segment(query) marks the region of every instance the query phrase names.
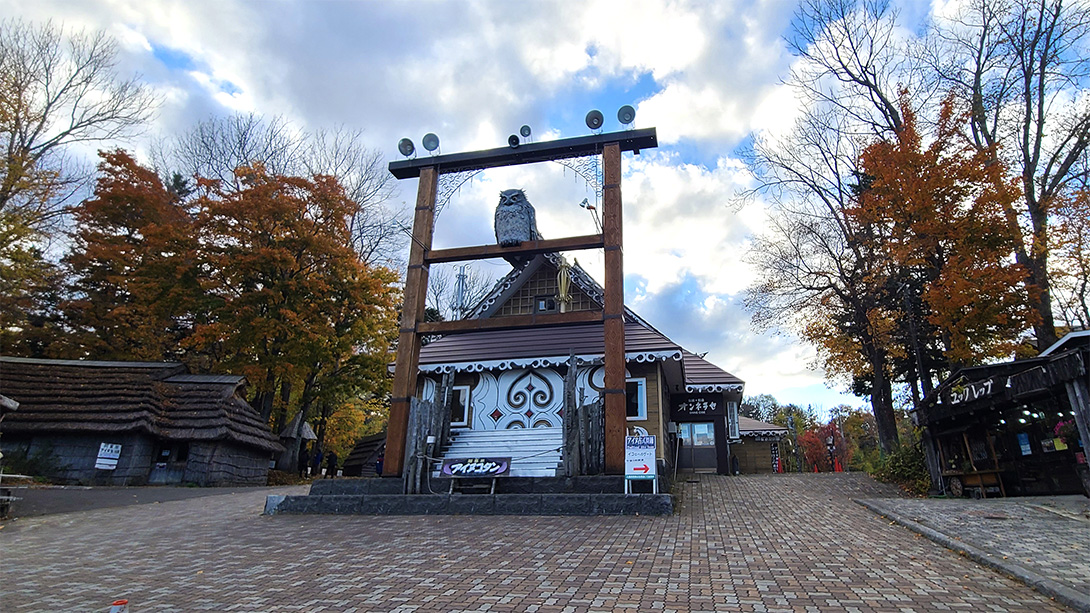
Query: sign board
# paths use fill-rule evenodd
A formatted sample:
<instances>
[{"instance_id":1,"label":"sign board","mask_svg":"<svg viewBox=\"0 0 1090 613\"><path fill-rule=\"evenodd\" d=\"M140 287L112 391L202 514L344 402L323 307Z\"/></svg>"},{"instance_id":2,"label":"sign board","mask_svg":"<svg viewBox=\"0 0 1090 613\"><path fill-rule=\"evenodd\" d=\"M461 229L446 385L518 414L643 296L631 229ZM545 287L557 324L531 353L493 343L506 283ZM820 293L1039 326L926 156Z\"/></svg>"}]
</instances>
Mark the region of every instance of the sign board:
<instances>
[{"instance_id":1,"label":"sign board","mask_svg":"<svg viewBox=\"0 0 1090 613\"><path fill-rule=\"evenodd\" d=\"M464 478L475 477L491 477L508 476L511 458L507 457L501 458L483 458L445 459L442 465L441 472L444 476Z\"/></svg>"},{"instance_id":2,"label":"sign board","mask_svg":"<svg viewBox=\"0 0 1090 613\"><path fill-rule=\"evenodd\" d=\"M121 452L122 444L105 443L101 443L99 452L96 459L95 468L103 470L112 470L116 469Z\"/></svg>"},{"instance_id":3,"label":"sign board","mask_svg":"<svg viewBox=\"0 0 1090 613\"><path fill-rule=\"evenodd\" d=\"M675 394L671 396L671 416L673 421L699 421L706 417L726 415L726 404L723 394L708 394Z\"/></svg>"},{"instance_id":4,"label":"sign board","mask_svg":"<svg viewBox=\"0 0 1090 613\"><path fill-rule=\"evenodd\" d=\"M652 435L645 436L625 436L625 479L655 479L657 475L656 464L656 437Z\"/></svg>"}]
</instances>

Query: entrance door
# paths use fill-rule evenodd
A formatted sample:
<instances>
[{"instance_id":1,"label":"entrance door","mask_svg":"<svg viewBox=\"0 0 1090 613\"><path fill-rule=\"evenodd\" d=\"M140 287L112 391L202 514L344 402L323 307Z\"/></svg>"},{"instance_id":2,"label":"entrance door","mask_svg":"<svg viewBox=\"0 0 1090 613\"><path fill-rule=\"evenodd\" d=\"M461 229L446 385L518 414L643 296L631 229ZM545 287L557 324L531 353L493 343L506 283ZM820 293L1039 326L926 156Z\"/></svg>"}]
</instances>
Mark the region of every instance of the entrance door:
<instances>
[{"instance_id":1,"label":"entrance door","mask_svg":"<svg viewBox=\"0 0 1090 613\"><path fill-rule=\"evenodd\" d=\"M682 445L679 457L679 468L683 470L703 471L717 471L717 461L714 432L714 423L708 422L678 423L679 439Z\"/></svg>"}]
</instances>

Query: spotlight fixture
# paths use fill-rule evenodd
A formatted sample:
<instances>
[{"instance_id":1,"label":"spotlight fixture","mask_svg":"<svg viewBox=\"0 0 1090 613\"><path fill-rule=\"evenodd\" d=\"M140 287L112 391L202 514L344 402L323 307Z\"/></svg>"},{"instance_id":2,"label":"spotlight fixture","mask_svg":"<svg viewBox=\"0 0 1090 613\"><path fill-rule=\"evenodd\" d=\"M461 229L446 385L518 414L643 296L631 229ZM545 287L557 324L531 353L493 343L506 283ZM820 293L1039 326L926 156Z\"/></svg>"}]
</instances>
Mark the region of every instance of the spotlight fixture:
<instances>
[{"instance_id":1,"label":"spotlight fixture","mask_svg":"<svg viewBox=\"0 0 1090 613\"><path fill-rule=\"evenodd\" d=\"M429 152L433 152L437 150L439 146L439 139L437 135L433 133L428 133L423 137L422 142L423 147Z\"/></svg>"},{"instance_id":2,"label":"spotlight fixture","mask_svg":"<svg viewBox=\"0 0 1090 613\"><path fill-rule=\"evenodd\" d=\"M402 138L398 143L398 149L401 154L406 157L410 156L415 152L415 147L412 141L408 138Z\"/></svg>"},{"instance_id":3,"label":"spotlight fixture","mask_svg":"<svg viewBox=\"0 0 1090 613\"><path fill-rule=\"evenodd\" d=\"M532 132L529 125L522 125L519 131L520 135L524 138L529 138Z\"/></svg>"},{"instance_id":4,"label":"spotlight fixture","mask_svg":"<svg viewBox=\"0 0 1090 613\"><path fill-rule=\"evenodd\" d=\"M509 146L514 149L518 147L520 143L519 136L515 134L509 135L508 142Z\"/></svg>"},{"instance_id":5,"label":"spotlight fixture","mask_svg":"<svg viewBox=\"0 0 1090 613\"><path fill-rule=\"evenodd\" d=\"M629 125L634 121L635 115L635 109L630 105L624 105L618 110L617 117L620 123L624 125Z\"/></svg>"},{"instance_id":6,"label":"spotlight fixture","mask_svg":"<svg viewBox=\"0 0 1090 613\"><path fill-rule=\"evenodd\" d=\"M604 119L602 113L597 110L591 110L586 116L585 120L586 124L590 129L595 130L601 128Z\"/></svg>"}]
</instances>

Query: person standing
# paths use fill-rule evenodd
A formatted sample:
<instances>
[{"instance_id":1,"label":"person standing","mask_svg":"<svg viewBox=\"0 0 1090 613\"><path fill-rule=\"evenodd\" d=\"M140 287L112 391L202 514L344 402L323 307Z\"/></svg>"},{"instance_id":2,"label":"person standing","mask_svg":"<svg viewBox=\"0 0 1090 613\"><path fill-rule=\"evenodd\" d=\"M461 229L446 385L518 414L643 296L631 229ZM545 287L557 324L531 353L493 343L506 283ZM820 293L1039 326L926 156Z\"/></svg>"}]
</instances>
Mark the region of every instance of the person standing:
<instances>
[{"instance_id":1,"label":"person standing","mask_svg":"<svg viewBox=\"0 0 1090 613\"><path fill-rule=\"evenodd\" d=\"M336 475L338 459L336 454L332 449L326 454L327 460L327 469L326 478L334 478Z\"/></svg>"},{"instance_id":2,"label":"person standing","mask_svg":"<svg viewBox=\"0 0 1090 613\"><path fill-rule=\"evenodd\" d=\"M305 440L300 443L298 462L299 475L302 479L308 477L309 463L309 453L307 447L307 443Z\"/></svg>"},{"instance_id":3,"label":"person standing","mask_svg":"<svg viewBox=\"0 0 1090 613\"><path fill-rule=\"evenodd\" d=\"M314 450L314 454L311 460L312 474L315 478L321 477L321 469L323 454L320 447L316 445Z\"/></svg>"}]
</instances>

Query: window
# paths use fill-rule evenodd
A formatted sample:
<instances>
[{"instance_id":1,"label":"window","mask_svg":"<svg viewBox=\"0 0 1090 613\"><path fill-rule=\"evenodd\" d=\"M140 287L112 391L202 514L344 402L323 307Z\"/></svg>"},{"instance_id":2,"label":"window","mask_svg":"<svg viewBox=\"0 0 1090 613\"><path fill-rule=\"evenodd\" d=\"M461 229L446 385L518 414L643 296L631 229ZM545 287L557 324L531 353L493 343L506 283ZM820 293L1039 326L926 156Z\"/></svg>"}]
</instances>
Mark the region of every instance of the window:
<instances>
[{"instance_id":1,"label":"window","mask_svg":"<svg viewBox=\"0 0 1090 613\"><path fill-rule=\"evenodd\" d=\"M555 297L551 296L537 296L535 299L535 313L552 313L557 311L557 307Z\"/></svg>"},{"instance_id":2,"label":"window","mask_svg":"<svg viewBox=\"0 0 1090 613\"><path fill-rule=\"evenodd\" d=\"M628 420L647 420L646 379L640 378L638 379L628 379L626 382L626 414Z\"/></svg>"},{"instance_id":3,"label":"window","mask_svg":"<svg viewBox=\"0 0 1090 613\"><path fill-rule=\"evenodd\" d=\"M730 439L735 440L740 439L738 416L738 402L734 401L729 401L727 404L727 414L729 437Z\"/></svg>"},{"instance_id":4,"label":"window","mask_svg":"<svg viewBox=\"0 0 1090 613\"><path fill-rule=\"evenodd\" d=\"M714 432L714 424L710 422L695 422L693 423L683 423L679 424L679 438L683 441L683 446L690 447L715 447Z\"/></svg>"},{"instance_id":5,"label":"window","mask_svg":"<svg viewBox=\"0 0 1090 613\"><path fill-rule=\"evenodd\" d=\"M451 426L469 426L470 404L470 386L454 386L451 401Z\"/></svg>"}]
</instances>

